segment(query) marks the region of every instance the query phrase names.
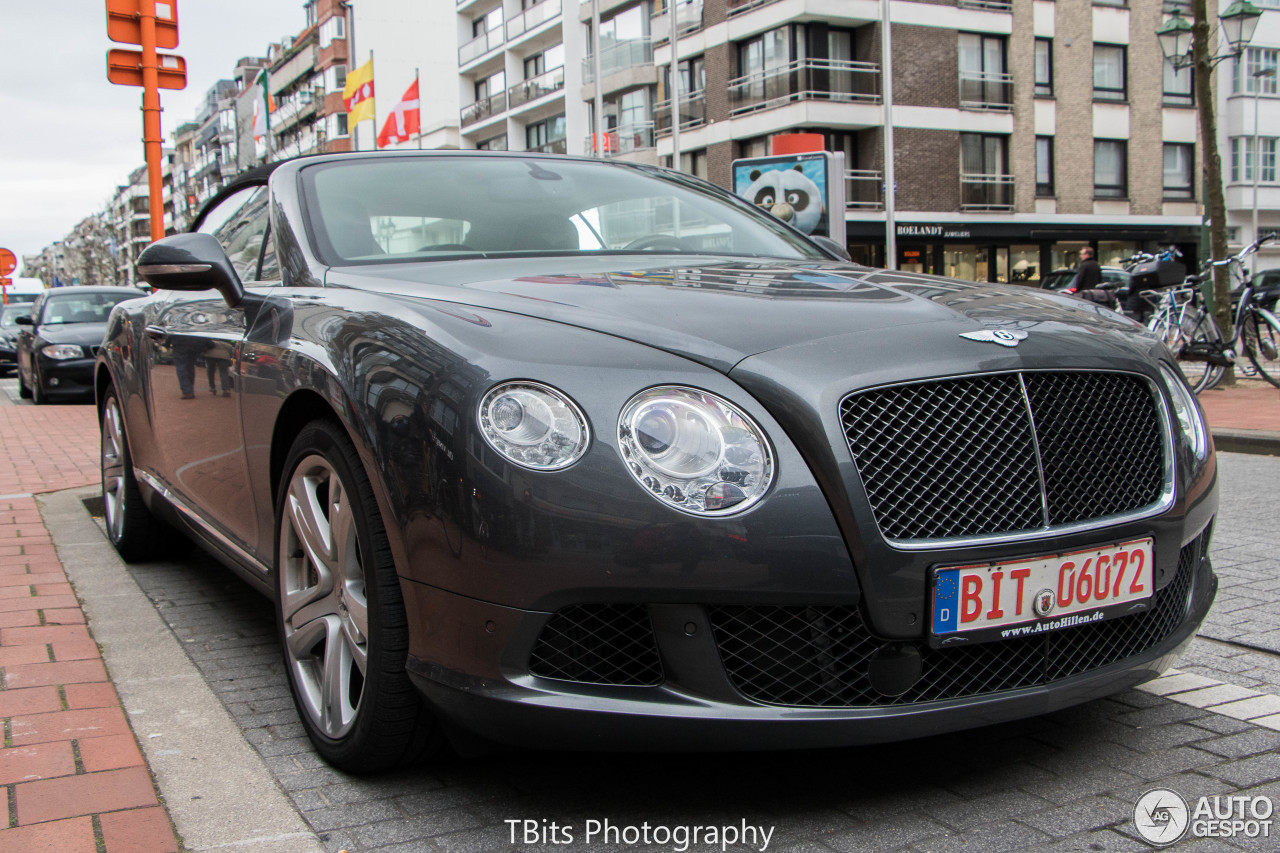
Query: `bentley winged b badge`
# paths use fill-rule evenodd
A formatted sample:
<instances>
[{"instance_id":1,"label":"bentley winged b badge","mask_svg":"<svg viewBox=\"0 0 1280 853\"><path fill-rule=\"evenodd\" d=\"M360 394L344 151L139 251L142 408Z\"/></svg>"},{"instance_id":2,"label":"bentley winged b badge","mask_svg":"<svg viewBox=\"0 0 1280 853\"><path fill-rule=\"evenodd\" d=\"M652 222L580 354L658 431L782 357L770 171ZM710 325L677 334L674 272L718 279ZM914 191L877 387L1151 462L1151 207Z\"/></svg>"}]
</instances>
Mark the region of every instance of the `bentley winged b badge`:
<instances>
[{"instance_id":1,"label":"bentley winged b badge","mask_svg":"<svg viewBox=\"0 0 1280 853\"><path fill-rule=\"evenodd\" d=\"M960 337L980 342L991 342L1007 347L1016 347L1020 341L1028 337L1028 333L1021 331L995 330L984 330L962 333Z\"/></svg>"}]
</instances>

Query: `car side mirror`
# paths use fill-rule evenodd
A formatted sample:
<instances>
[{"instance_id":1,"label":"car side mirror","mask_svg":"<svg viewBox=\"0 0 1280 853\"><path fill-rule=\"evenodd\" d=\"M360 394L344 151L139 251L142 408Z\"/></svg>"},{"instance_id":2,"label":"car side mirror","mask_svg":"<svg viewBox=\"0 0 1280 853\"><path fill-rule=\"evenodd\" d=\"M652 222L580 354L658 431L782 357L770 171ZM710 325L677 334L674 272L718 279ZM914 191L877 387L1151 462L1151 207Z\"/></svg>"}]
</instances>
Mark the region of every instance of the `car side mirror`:
<instances>
[{"instance_id":1,"label":"car side mirror","mask_svg":"<svg viewBox=\"0 0 1280 853\"><path fill-rule=\"evenodd\" d=\"M29 315L22 315L14 318L15 324L22 326L34 326L34 319Z\"/></svg>"},{"instance_id":2,"label":"car side mirror","mask_svg":"<svg viewBox=\"0 0 1280 853\"><path fill-rule=\"evenodd\" d=\"M245 290L234 267L219 242L211 235L200 233L184 233L163 238L147 246L138 258L137 271L146 282L157 289L189 291L217 290L231 308L238 307L245 298Z\"/></svg>"},{"instance_id":3,"label":"car side mirror","mask_svg":"<svg viewBox=\"0 0 1280 853\"><path fill-rule=\"evenodd\" d=\"M810 235L810 239L817 243L821 247L835 254L843 260L847 262L851 262L851 256L845 247L831 238L821 235Z\"/></svg>"}]
</instances>

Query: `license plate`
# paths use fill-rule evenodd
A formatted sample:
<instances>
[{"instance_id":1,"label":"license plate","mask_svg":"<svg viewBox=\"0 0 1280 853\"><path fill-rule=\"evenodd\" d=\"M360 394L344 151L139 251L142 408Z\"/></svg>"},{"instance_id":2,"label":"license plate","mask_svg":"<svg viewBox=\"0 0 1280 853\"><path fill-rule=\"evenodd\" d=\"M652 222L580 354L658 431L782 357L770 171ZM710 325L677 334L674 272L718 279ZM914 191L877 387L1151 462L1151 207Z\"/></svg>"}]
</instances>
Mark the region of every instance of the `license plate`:
<instances>
[{"instance_id":1,"label":"license plate","mask_svg":"<svg viewBox=\"0 0 1280 853\"><path fill-rule=\"evenodd\" d=\"M931 643L935 646L1028 636L1087 624L1145 609L1154 590L1153 539L1146 538L1109 546L1000 562L941 567L934 570Z\"/></svg>"}]
</instances>

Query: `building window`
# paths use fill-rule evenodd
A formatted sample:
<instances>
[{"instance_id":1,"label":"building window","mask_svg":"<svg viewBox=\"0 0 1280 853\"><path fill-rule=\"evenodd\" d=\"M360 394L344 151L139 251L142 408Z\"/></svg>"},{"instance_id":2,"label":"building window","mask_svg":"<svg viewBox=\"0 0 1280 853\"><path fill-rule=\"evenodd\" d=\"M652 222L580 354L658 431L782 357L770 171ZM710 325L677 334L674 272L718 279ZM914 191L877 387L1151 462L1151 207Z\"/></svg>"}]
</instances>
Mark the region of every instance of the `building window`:
<instances>
[{"instance_id":1,"label":"building window","mask_svg":"<svg viewBox=\"0 0 1280 853\"><path fill-rule=\"evenodd\" d=\"M1119 7L1126 7L1128 4L1128 0L1092 0L1093 5Z\"/></svg>"},{"instance_id":2,"label":"building window","mask_svg":"<svg viewBox=\"0 0 1280 853\"><path fill-rule=\"evenodd\" d=\"M507 135L503 134L478 142L476 145L477 150L483 150L504 151L508 149Z\"/></svg>"},{"instance_id":3,"label":"building window","mask_svg":"<svg viewBox=\"0 0 1280 853\"><path fill-rule=\"evenodd\" d=\"M987 108L1011 105L1011 83L1006 72L1005 37L961 32L958 36L958 69L961 107Z\"/></svg>"},{"instance_id":4,"label":"building window","mask_svg":"<svg viewBox=\"0 0 1280 853\"><path fill-rule=\"evenodd\" d=\"M472 21L472 33L473 37L479 37L487 33L501 28L503 21L502 7L499 5L484 15Z\"/></svg>"},{"instance_id":5,"label":"building window","mask_svg":"<svg viewBox=\"0 0 1280 853\"><path fill-rule=\"evenodd\" d=\"M505 74L502 70L489 77L479 81L474 84L475 94L475 101L480 102L505 91Z\"/></svg>"},{"instance_id":6,"label":"building window","mask_svg":"<svg viewBox=\"0 0 1280 853\"><path fill-rule=\"evenodd\" d=\"M763 136L754 138L740 140L736 144L738 151L738 158L753 158L770 156L770 144L769 137Z\"/></svg>"},{"instance_id":7,"label":"building window","mask_svg":"<svg viewBox=\"0 0 1280 853\"><path fill-rule=\"evenodd\" d=\"M1127 198L1127 142L1120 140L1094 140L1094 198Z\"/></svg>"},{"instance_id":8,"label":"building window","mask_svg":"<svg viewBox=\"0 0 1280 853\"><path fill-rule=\"evenodd\" d=\"M1261 137L1257 139L1257 149L1260 153L1260 158L1255 158L1255 138L1251 136L1230 138L1231 162L1231 183L1253 183L1255 163L1259 164L1258 182L1276 183L1276 165L1277 139L1273 137Z\"/></svg>"},{"instance_id":9,"label":"building window","mask_svg":"<svg viewBox=\"0 0 1280 853\"><path fill-rule=\"evenodd\" d=\"M1278 90L1278 72L1277 64L1280 57L1280 49L1272 48L1257 48L1251 47L1246 50L1244 55L1233 60L1233 93L1263 94L1276 95Z\"/></svg>"},{"instance_id":10,"label":"building window","mask_svg":"<svg viewBox=\"0 0 1280 853\"><path fill-rule=\"evenodd\" d=\"M1180 144L1166 143L1163 148L1163 194L1166 199L1190 200L1194 198L1193 189L1194 146L1190 144Z\"/></svg>"},{"instance_id":11,"label":"building window","mask_svg":"<svg viewBox=\"0 0 1280 853\"><path fill-rule=\"evenodd\" d=\"M348 136L348 115L344 112L339 113L335 113L325 116L325 127L326 133L329 139Z\"/></svg>"},{"instance_id":12,"label":"building window","mask_svg":"<svg viewBox=\"0 0 1280 853\"><path fill-rule=\"evenodd\" d=\"M1093 62L1093 92L1095 100L1125 101L1127 97L1126 74L1126 47L1119 45L1095 44Z\"/></svg>"},{"instance_id":13,"label":"building window","mask_svg":"<svg viewBox=\"0 0 1280 853\"><path fill-rule=\"evenodd\" d=\"M790 48L790 31L787 26L769 31L738 45L738 62L739 76L761 74L785 66L791 61L792 55ZM763 87L763 80L758 84Z\"/></svg>"},{"instance_id":14,"label":"building window","mask_svg":"<svg viewBox=\"0 0 1280 853\"><path fill-rule=\"evenodd\" d=\"M1053 95L1052 39L1038 38L1035 41L1034 69L1035 73L1035 95L1041 97L1049 97Z\"/></svg>"},{"instance_id":15,"label":"building window","mask_svg":"<svg viewBox=\"0 0 1280 853\"><path fill-rule=\"evenodd\" d=\"M531 79L549 71L563 67L564 63L564 44L556 44L542 52L526 58L524 62L524 79Z\"/></svg>"},{"instance_id":16,"label":"building window","mask_svg":"<svg viewBox=\"0 0 1280 853\"><path fill-rule=\"evenodd\" d=\"M345 39L345 18L341 16L335 16L327 19L320 26L318 34L319 48L327 48L336 39Z\"/></svg>"},{"instance_id":17,"label":"building window","mask_svg":"<svg viewBox=\"0 0 1280 853\"><path fill-rule=\"evenodd\" d=\"M1050 136L1036 136L1036 195L1040 197L1050 197L1055 195L1054 180L1054 139Z\"/></svg>"},{"instance_id":18,"label":"building window","mask_svg":"<svg viewBox=\"0 0 1280 853\"><path fill-rule=\"evenodd\" d=\"M708 179L707 162L707 154L706 149L697 149L699 150L682 152L681 157L681 171L706 180ZM665 168L671 168L672 159L670 155L662 157Z\"/></svg>"},{"instance_id":19,"label":"building window","mask_svg":"<svg viewBox=\"0 0 1280 853\"><path fill-rule=\"evenodd\" d=\"M1194 106L1194 72L1190 67L1181 69L1175 68L1171 60L1165 59L1163 69L1163 81L1164 105L1169 106Z\"/></svg>"},{"instance_id":20,"label":"building window","mask_svg":"<svg viewBox=\"0 0 1280 853\"><path fill-rule=\"evenodd\" d=\"M960 133L961 161L960 165L961 199L962 209L996 209L1012 207L1012 176L1008 175L1007 135Z\"/></svg>"},{"instance_id":21,"label":"building window","mask_svg":"<svg viewBox=\"0 0 1280 853\"><path fill-rule=\"evenodd\" d=\"M526 149L531 151L549 148L565 139L565 117L563 114L526 126Z\"/></svg>"},{"instance_id":22,"label":"building window","mask_svg":"<svg viewBox=\"0 0 1280 853\"><path fill-rule=\"evenodd\" d=\"M345 87L347 75L347 66L344 64L336 64L324 70L322 77L322 82L323 88L327 91L342 91Z\"/></svg>"}]
</instances>

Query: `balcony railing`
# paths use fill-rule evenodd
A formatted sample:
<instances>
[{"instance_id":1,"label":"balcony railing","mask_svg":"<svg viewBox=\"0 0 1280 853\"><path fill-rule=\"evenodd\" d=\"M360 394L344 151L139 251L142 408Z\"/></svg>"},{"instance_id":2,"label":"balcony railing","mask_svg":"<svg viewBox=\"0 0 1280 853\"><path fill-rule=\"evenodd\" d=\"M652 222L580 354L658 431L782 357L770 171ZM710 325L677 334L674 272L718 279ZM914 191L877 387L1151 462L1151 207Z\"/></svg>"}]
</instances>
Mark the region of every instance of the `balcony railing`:
<instances>
[{"instance_id":1,"label":"balcony railing","mask_svg":"<svg viewBox=\"0 0 1280 853\"><path fill-rule=\"evenodd\" d=\"M486 32L466 43L459 48L459 65L464 65L498 47L504 43L503 28L499 27Z\"/></svg>"},{"instance_id":2,"label":"balcony railing","mask_svg":"<svg viewBox=\"0 0 1280 853\"><path fill-rule=\"evenodd\" d=\"M466 126L477 123L505 111L508 107L507 92L503 91L489 97L481 99L469 105L461 110L460 115L461 126Z\"/></svg>"},{"instance_id":3,"label":"balcony railing","mask_svg":"<svg viewBox=\"0 0 1280 853\"><path fill-rule=\"evenodd\" d=\"M735 15L744 13L751 10L778 2L780 0L729 0L729 5L726 13L731 17Z\"/></svg>"},{"instance_id":4,"label":"balcony railing","mask_svg":"<svg viewBox=\"0 0 1280 853\"><path fill-rule=\"evenodd\" d=\"M704 90L682 94L680 102L680 125L681 129L698 126L704 124L706 120L706 103ZM669 99L657 103L654 107L654 121L656 133L660 136L671 134L671 115L672 103Z\"/></svg>"},{"instance_id":5,"label":"balcony railing","mask_svg":"<svg viewBox=\"0 0 1280 853\"><path fill-rule=\"evenodd\" d=\"M668 0L668 5L674 5L676 9L676 18L678 25L678 34L682 35L699 30L703 25L703 0ZM664 43L669 39L670 29L670 21L668 12L664 10L652 16L650 26L650 32L655 43Z\"/></svg>"},{"instance_id":6,"label":"balcony railing","mask_svg":"<svg viewBox=\"0 0 1280 853\"><path fill-rule=\"evenodd\" d=\"M809 100L878 103L880 99L879 91L880 69L878 64L843 60L809 59L795 61L784 65L736 78L729 82L730 115L734 115L781 106L796 101Z\"/></svg>"},{"instance_id":7,"label":"balcony railing","mask_svg":"<svg viewBox=\"0 0 1280 853\"><path fill-rule=\"evenodd\" d=\"M650 149L654 148L654 122L637 122L627 125L622 125L604 134L599 152L597 152L594 143L594 134L587 136L584 141L584 153L588 155L599 154L607 157Z\"/></svg>"},{"instance_id":8,"label":"balcony railing","mask_svg":"<svg viewBox=\"0 0 1280 853\"><path fill-rule=\"evenodd\" d=\"M600 56L601 74L606 77L612 74L632 67L653 65L653 41L650 37L617 42L601 49ZM589 83L594 81L594 59L591 54L583 58L583 81Z\"/></svg>"},{"instance_id":9,"label":"balcony railing","mask_svg":"<svg viewBox=\"0 0 1280 853\"><path fill-rule=\"evenodd\" d=\"M959 80L959 98L960 108L1005 111L1011 110L1013 93L1012 75L1006 73L961 71L958 76Z\"/></svg>"},{"instance_id":10,"label":"balcony railing","mask_svg":"<svg viewBox=\"0 0 1280 853\"><path fill-rule=\"evenodd\" d=\"M883 172L876 170L845 170L846 188L846 208L851 209L876 210L883 208Z\"/></svg>"},{"instance_id":11,"label":"balcony railing","mask_svg":"<svg viewBox=\"0 0 1280 853\"><path fill-rule=\"evenodd\" d=\"M506 27L506 38L511 40L560 15L560 0L543 0L507 22Z\"/></svg>"},{"instance_id":12,"label":"balcony railing","mask_svg":"<svg viewBox=\"0 0 1280 853\"><path fill-rule=\"evenodd\" d=\"M983 10L987 11L1008 12L1012 10L1012 2L1009 0L958 0L957 7Z\"/></svg>"},{"instance_id":13,"label":"balcony railing","mask_svg":"<svg viewBox=\"0 0 1280 853\"><path fill-rule=\"evenodd\" d=\"M541 145L527 149L532 152L542 153L563 154L567 154L567 141L564 137L556 140L552 140Z\"/></svg>"},{"instance_id":14,"label":"balcony railing","mask_svg":"<svg viewBox=\"0 0 1280 853\"><path fill-rule=\"evenodd\" d=\"M560 90L564 89L564 70L562 66L523 81L508 89L509 104L512 109L523 104Z\"/></svg>"},{"instance_id":15,"label":"balcony railing","mask_svg":"<svg viewBox=\"0 0 1280 853\"><path fill-rule=\"evenodd\" d=\"M1014 187L1014 176L1005 174L986 174L962 173L960 177L961 191L961 209L967 211L1007 211L1013 209Z\"/></svg>"}]
</instances>

